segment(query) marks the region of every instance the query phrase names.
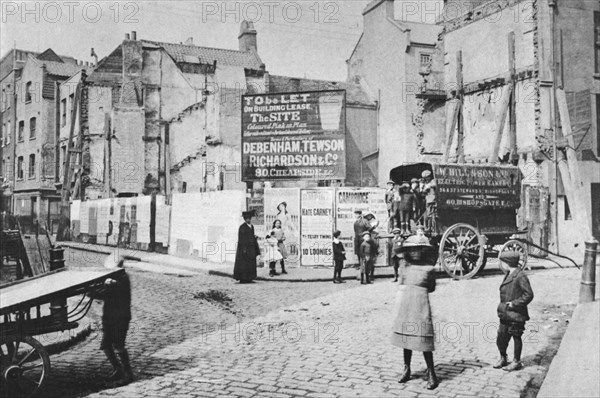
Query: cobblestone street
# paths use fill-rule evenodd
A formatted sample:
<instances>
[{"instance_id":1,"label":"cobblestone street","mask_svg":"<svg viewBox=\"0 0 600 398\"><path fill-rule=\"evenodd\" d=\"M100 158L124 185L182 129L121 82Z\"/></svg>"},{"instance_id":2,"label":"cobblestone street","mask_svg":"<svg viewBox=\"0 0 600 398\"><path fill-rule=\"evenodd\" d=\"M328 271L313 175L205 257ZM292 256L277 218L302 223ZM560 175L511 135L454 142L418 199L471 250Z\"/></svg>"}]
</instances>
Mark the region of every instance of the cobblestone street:
<instances>
[{"instance_id":1,"label":"cobblestone street","mask_svg":"<svg viewBox=\"0 0 600 398\"><path fill-rule=\"evenodd\" d=\"M386 279L378 279L374 285L362 286L353 281L340 285L323 282L289 283L258 282L250 285L239 285L230 279L213 276L181 277L142 272L129 268L133 289L133 320L127 343L131 353L137 381L120 389L104 389L103 379L111 369L99 348L99 331L97 326L87 340L64 352L52 356L52 375L41 397L187 397L216 396L305 397L464 396L528 396L543 379L560 338L564 332L576 300L580 273L577 269L538 270L531 273L531 282L536 296L531 306L531 321L524 337L524 369L513 374L490 367L498 359L495 345L497 290L502 276L494 275L467 281L438 280L438 288L431 296L437 338L434 356L441 385L434 391L425 390L425 364L420 354L413 357L413 379L404 385L397 383L402 367L402 351L389 343L397 285ZM217 301L209 302L211 289ZM205 300L193 296L203 292ZM95 306L96 319L101 306Z\"/></svg>"}]
</instances>

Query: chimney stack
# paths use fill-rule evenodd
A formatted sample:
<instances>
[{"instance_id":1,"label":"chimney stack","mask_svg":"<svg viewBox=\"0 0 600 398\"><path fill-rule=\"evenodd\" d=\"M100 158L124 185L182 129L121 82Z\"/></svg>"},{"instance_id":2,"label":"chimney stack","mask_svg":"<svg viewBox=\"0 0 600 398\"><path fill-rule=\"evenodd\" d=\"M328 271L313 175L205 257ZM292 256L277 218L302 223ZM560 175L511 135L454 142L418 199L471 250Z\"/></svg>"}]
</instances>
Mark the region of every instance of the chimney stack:
<instances>
[{"instance_id":1,"label":"chimney stack","mask_svg":"<svg viewBox=\"0 0 600 398\"><path fill-rule=\"evenodd\" d=\"M94 60L93 64L94 66L97 65L98 61L98 57L96 53L95 52L94 48L91 48L91 56L92 56Z\"/></svg>"},{"instance_id":2,"label":"chimney stack","mask_svg":"<svg viewBox=\"0 0 600 398\"><path fill-rule=\"evenodd\" d=\"M240 33L238 37L239 45L239 50L244 52L248 52L252 50L257 51L257 31L255 30L253 22L245 20L241 22L240 29Z\"/></svg>"},{"instance_id":3,"label":"chimney stack","mask_svg":"<svg viewBox=\"0 0 600 398\"><path fill-rule=\"evenodd\" d=\"M130 40L130 34L129 33L125 33L125 40Z\"/></svg>"},{"instance_id":4,"label":"chimney stack","mask_svg":"<svg viewBox=\"0 0 600 398\"><path fill-rule=\"evenodd\" d=\"M131 40L135 40L133 41L137 40L137 33L136 31L132 31L131 34Z\"/></svg>"}]
</instances>

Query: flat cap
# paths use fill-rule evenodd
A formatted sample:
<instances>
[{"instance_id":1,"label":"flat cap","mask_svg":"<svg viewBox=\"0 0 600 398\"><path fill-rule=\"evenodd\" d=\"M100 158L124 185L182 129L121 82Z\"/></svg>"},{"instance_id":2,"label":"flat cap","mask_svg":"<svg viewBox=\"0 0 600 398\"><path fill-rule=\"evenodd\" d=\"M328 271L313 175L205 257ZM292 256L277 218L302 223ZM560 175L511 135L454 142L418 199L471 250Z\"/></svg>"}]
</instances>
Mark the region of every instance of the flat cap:
<instances>
[{"instance_id":1,"label":"flat cap","mask_svg":"<svg viewBox=\"0 0 600 398\"><path fill-rule=\"evenodd\" d=\"M368 231L364 231L361 235L362 236L369 235L370 237L371 233Z\"/></svg>"},{"instance_id":2,"label":"flat cap","mask_svg":"<svg viewBox=\"0 0 600 398\"><path fill-rule=\"evenodd\" d=\"M391 232L394 233L398 233L402 232L400 228L393 228Z\"/></svg>"},{"instance_id":3,"label":"flat cap","mask_svg":"<svg viewBox=\"0 0 600 398\"><path fill-rule=\"evenodd\" d=\"M412 180L411 178L411 183L415 183L419 182L419 179L415 178L413 178Z\"/></svg>"},{"instance_id":4,"label":"flat cap","mask_svg":"<svg viewBox=\"0 0 600 398\"><path fill-rule=\"evenodd\" d=\"M427 170L424 170L426 171L423 171L421 175L424 178L426 178L432 175L431 171Z\"/></svg>"},{"instance_id":5,"label":"flat cap","mask_svg":"<svg viewBox=\"0 0 600 398\"><path fill-rule=\"evenodd\" d=\"M513 251L504 251L499 255L499 259L510 266L515 267L519 264L520 256L519 252Z\"/></svg>"}]
</instances>

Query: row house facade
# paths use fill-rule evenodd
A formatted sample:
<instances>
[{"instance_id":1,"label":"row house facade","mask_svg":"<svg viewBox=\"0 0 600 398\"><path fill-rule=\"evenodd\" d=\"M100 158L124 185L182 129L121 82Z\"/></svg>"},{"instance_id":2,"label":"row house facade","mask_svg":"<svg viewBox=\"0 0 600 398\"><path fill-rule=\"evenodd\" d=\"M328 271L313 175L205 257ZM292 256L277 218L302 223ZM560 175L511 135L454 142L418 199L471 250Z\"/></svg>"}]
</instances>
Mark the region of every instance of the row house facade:
<instances>
[{"instance_id":1,"label":"row house facade","mask_svg":"<svg viewBox=\"0 0 600 398\"><path fill-rule=\"evenodd\" d=\"M6 96L9 101L12 94L12 104L9 110L8 101L2 106L6 109L3 115L3 149L2 153L3 167L3 204L6 210L11 210L13 214L20 216L23 223L31 225L34 219L48 224L50 228L57 222L59 201L55 186L56 171L55 167L56 119L56 100L59 84L83 67L72 58L59 56L49 48L40 54L28 54L20 69L14 68L12 86L15 90ZM3 82L3 90L9 90L10 75Z\"/></svg>"}]
</instances>

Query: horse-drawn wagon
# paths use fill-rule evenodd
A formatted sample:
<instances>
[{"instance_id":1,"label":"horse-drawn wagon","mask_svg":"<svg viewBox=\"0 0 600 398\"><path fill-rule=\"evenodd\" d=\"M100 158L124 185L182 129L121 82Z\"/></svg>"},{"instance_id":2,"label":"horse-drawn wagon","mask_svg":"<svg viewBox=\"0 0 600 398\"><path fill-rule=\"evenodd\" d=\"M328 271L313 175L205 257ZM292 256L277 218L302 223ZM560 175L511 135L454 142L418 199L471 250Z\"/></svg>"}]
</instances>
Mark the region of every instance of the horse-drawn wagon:
<instances>
[{"instance_id":1,"label":"horse-drawn wagon","mask_svg":"<svg viewBox=\"0 0 600 398\"><path fill-rule=\"evenodd\" d=\"M424 171L431 171L434 182L435 200L427 214L422 215L420 222L425 225L426 233L439 248L439 261L446 272L455 279L467 279L472 277L484 268L488 258L496 257L505 250L514 250L521 253L521 267L525 266L527 259L527 247L519 240L514 239L515 235L525 233L517 229L517 211L521 205L521 175L519 167L466 164L444 164L414 163L400 166L391 170L390 175L391 179L398 184L415 178L420 179Z\"/></svg>"}]
</instances>

